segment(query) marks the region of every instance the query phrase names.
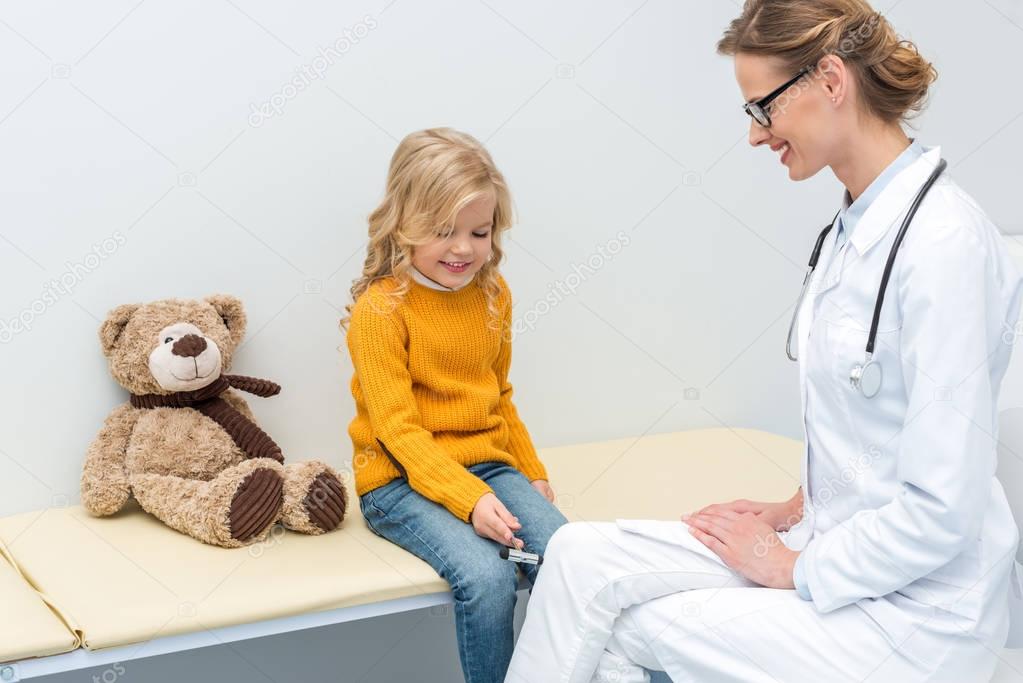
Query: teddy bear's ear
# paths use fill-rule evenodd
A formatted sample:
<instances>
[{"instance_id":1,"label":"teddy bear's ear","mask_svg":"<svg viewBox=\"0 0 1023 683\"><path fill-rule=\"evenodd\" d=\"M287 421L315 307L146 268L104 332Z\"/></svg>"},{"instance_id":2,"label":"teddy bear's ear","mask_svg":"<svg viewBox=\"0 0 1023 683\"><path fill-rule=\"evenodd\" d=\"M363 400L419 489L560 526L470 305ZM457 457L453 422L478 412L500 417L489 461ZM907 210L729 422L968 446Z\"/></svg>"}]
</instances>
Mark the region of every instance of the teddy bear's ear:
<instances>
[{"instance_id":1,"label":"teddy bear's ear","mask_svg":"<svg viewBox=\"0 0 1023 683\"><path fill-rule=\"evenodd\" d=\"M142 304L125 304L118 306L109 312L107 317L100 327L99 334L102 349L105 356L109 357L116 343L132 315L140 308Z\"/></svg>"},{"instance_id":2,"label":"teddy bear's ear","mask_svg":"<svg viewBox=\"0 0 1023 683\"><path fill-rule=\"evenodd\" d=\"M236 348L240 344L246 329L247 320L241 300L234 296L223 294L215 294L205 298L205 301L212 305L221 317L230 333L233 344Z\"/></svg>"}]
</instances>

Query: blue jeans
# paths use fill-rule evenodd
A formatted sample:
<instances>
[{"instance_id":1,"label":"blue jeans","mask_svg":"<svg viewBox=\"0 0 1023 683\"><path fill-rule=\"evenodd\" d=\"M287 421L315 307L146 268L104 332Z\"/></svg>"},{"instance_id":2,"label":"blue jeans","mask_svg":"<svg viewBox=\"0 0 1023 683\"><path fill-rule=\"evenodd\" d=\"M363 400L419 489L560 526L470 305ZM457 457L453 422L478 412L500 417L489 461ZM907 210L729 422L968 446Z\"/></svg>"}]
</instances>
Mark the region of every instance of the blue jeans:
<instances>
[{"instance_id":1,"label":"blue jeans","mask_svg":"<svg viewBox=\"0 0 1023 683\"><path fill-rule=\"evenodd\" d=\"M540 566L514 563L498 557L502 544L477 535L471 525L456 518L447 509L412 490L404 478L398 478L361 496L360 505L367 523L373 531L426 561L451 585L454 601L456 633L462 670L466 683L502 683L512 655L514 641L513 622L518 583L517 566L521 566L530 584L534 584ZM467 469L488 484L500 500L523 526L515 535L523 541L525 551L543 554L549 539L567 520L517 469L499 462L483 462Z\"/></svg>"}]
</instances>

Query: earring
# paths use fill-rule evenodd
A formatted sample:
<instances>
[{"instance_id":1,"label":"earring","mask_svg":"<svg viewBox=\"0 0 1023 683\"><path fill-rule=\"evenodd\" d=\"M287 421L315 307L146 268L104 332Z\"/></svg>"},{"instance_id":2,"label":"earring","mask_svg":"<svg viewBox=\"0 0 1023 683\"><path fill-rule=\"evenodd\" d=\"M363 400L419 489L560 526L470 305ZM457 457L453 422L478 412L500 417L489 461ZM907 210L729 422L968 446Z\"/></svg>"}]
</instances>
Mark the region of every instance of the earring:
<instances>
[{"instance_id":1,"label":"earring","mask_svg":"<svg viewBox=\"0 0 1023 683\"><path fill-rule=\"evenodd\" d=\"M837 101L837 97L832 97L831 99L833 103L836 103Z\"/></svg>"}]
</instances>

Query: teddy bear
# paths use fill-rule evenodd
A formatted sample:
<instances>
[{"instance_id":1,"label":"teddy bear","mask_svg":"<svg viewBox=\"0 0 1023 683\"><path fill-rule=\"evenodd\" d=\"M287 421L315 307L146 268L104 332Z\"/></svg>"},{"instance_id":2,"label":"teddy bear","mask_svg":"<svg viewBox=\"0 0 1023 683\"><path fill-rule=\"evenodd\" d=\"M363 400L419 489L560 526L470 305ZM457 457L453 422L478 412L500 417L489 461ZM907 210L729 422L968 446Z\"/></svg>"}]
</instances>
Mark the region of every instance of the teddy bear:
<instances>
[{"instance_id":1,"label":"teddy bear","mask_svg":"<svg viewBox=\"0 0 1023 683\"><path fill-rule=\"evenodd\" d=\"M245 546L266 538L277 521L290 530L317 535L337 529L344 518L348 500L341 474L326 464L315 460L286 463L280 447L257 424L240 391L263 397L276 395L281 387L270 381L226 373L246 330L246 316L240 299L219 293L201 300L169 299L143 304L125 304L112 309L99 329L99 339L113 378L131 394L129 400L113 409L86 454L81 479L82 506L95 517L116 514L133 495L142 508L169 526L206 543L229 548Z\"/></svg>"}]
</instances>

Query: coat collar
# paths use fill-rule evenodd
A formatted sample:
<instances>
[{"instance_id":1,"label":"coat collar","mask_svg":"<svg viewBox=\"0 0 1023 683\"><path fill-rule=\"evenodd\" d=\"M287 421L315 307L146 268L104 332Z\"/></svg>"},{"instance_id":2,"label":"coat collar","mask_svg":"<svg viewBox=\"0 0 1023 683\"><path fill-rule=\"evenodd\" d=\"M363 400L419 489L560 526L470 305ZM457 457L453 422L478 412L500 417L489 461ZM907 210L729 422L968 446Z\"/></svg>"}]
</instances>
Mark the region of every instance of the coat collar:
<instances>
[{"instance_id":1,"label":"coat collar","mask_svg":"<svg viewBox=\"0 0 1023 683\"><path fill-rule=\"evenodd\" d=\"M924 148L917 140L911 139L909 144L863 191L853 202L847 189L844 193L843 207L839 214L837 221L838 226L843 229L846 235L851 235L855 230L856 225L876 199L901 172L908 168L924 154Z\"/></svg>"},{"instance_id":2,"label":"coat collar","mask_svg":"<svg viewBox=\"0 0 1023 683\"><path fill-rule=\"evenodd\" d=\"M894 225L898 224L907 211L919 189L937 166L941 158L940 147L925 148L923 155L907 168L900 172L870 205L849 237L849 241L856 250L857 254L862 256L881 240Z\"/></svg>"}]
</instances>

